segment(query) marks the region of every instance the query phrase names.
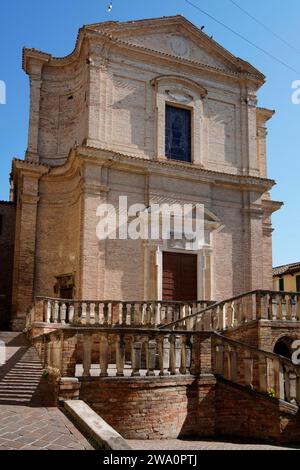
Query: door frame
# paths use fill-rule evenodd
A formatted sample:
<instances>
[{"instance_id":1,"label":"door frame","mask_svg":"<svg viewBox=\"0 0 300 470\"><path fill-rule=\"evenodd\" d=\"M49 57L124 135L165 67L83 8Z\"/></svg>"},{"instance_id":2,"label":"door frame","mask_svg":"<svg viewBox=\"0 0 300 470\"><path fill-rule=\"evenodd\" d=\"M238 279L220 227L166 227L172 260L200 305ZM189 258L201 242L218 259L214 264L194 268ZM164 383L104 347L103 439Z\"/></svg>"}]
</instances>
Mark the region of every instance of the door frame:
<instances>
[{"instance_id":1,"label":"door frame","mask_svg":"<svg viewBox=\"0 0 300 470\"><path fill-rule=\"evenodd\" d=\"M189 299L192 300L211 300L211 255L212 251L211 248L205 248L199 251L190 251L182 249L162 249L158 245L156 252L156 263L157 281L156 285L157 291L157 301L162 301L163 293L163 253L171 253L197 255L197 289L198 299Z\"/></svg>"}]
</instances>

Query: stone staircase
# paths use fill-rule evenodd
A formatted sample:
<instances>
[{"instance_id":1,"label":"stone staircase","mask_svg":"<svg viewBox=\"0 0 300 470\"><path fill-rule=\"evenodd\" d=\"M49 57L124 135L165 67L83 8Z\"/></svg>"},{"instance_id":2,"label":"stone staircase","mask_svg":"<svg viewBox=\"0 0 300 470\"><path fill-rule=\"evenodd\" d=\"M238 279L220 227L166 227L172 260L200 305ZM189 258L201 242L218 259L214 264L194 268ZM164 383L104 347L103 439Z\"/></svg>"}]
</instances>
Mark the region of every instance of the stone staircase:
<instances>
[{"instance_id":1,"label":"stone staircase","mask_svg":"<svg viewBox=\"0 0 300 470\"><path fill-rule=\"evenodd\" d=\"M43 378L43 370L40 359L36 350L29 342L24 334L4 332L6 333L0 333L0 340L5 344L7 361L5 365L0 366L0 404L12 405L35 406L51 406L54 400L53 393L50 386Z\"/></svg>"}]
</instances>

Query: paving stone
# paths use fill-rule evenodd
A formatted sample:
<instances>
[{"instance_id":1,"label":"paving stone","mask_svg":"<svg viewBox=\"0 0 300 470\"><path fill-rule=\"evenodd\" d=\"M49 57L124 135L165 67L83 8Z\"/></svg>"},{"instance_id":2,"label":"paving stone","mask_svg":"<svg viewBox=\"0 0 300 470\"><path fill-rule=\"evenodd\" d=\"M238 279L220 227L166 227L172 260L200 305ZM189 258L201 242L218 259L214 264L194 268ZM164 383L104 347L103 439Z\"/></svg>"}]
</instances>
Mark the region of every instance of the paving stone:
<instances>
[{"instance_id":1,"label":"paving stone","mask_svg":"<svg viewBox=\"0 0 300 470\"><path fill-rule=\"evenodd\" d=\"M14 341L19 341L20 347L14 348L14 354L18 354L19 362L14 364L14 355L11 355L12 365L10 369L7 363L5 366L0 367L0 390L5 389L3 384L9 384L9 393L6 393L5 398L9 395L13 397L17 404L5 404L0 400L0 450L35 450L39 449L60 450L93 450L93 448L85 438L59 409L55 407L36 406L39 403L35 403L35 407L30 407L31 399L25 407L21 402L22 392L22 380L28 381L32 384L31 377L33 377L37 387L40 380L36 381L36 377L41 378L42 368L40 364L36 364L37 356L36 352L27 342L26 338L21 335ZM16 335L8 333L0 333L0 339L8 342ZM20 379L16 382L16 377L19 373L18 368L26 362L26 366L20 372ZM25 361L24 356L29 357L33 357L33 364ZM36 389L32 386L32 391L30 397L35 393ZM9 377L14 377L10 381Z\"/></svg>"}]
</instances>

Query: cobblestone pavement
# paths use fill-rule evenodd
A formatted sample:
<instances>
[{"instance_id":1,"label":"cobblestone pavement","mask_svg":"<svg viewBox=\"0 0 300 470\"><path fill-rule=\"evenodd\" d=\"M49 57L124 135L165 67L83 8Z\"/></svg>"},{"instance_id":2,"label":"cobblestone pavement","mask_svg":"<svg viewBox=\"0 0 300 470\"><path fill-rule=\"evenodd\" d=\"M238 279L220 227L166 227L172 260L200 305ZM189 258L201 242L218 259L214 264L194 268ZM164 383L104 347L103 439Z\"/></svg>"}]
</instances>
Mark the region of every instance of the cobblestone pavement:
<instances>
[{"instance_id":1,"label":"cobblestone pavement","mask_svg":"<svg viewBox=\"0 0 300 470\"><path fill-rule=\"evenodd\" d=\"M88 442L58 408L34 408L22 406L10 405L0 405L0 450L93 450L92 446Z\"/></svg>"},{"instance_id":2,"label":"cobblestone pavement","mask_svg":"<svg viewBox=\"0 0 300 470\"><path fill-rule=\"evenodd\" d=\"M170 450L184 451L221 450L293 450L296 448L286 447L282 447L260 444L251 444L214 441L183 440L158 440L150 441L128 440L129 445L135 450L162 450L172 451Z\"/></svg>"},{"instance_id":3,"label":"cobblestone pavement","mask_svg":"<svg viewBox=\"0 0 300 470\"><path fill-rule=\"evenodd\" d=\"M13 333L0 333L0 340L6 344L6 364L0 367L0 450L92 450L92 447L76 428L58 408L45 405L51 398L51 394L42 378L42 368L35 350L28 343L24 335Z\"/></svg>"}]
</instances>

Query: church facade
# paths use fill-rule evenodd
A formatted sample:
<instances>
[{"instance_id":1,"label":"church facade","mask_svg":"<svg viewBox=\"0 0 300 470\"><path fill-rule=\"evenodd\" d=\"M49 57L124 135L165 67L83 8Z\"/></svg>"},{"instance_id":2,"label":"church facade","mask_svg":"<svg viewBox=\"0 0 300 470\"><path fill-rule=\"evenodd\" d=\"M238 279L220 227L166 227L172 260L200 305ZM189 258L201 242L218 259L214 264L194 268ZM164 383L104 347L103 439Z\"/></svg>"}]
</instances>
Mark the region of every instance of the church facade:
<instances>
[{"instance_id":1,"label":"church facade","mask_svg":"<svg viewBox=\"0 0 300 470\"><path fill-rule=\"evenodd\" d=\"M58 58L34 49L24 49L23 67L30 80L30 114L28 148L24 160L13 160L9 214L5 204L0 204L0 212L12 227L10 239L2 242L14 246L9 262L12 266L11 297L12 323L14 329L23 329L27 311L35 296L102 300L219 300L257 289L272 289L272 213L280 208L281 204L270 199L269 192L275 183L267 177L266 126L274 111L258 107L256 95L266 78L248 63L234 56L183 17L177 16L126 23L109 22L85 26L80 30L74 51L68 57ZM200 204L204 206L204 244L196 251L184 239L181 244L162 240L102 240L97 237L98 207L102 204L111 204L117 211L120 196L126 196L129 205L140 204L149 207L153 204Z\"/></svg>"}]
</instances>

